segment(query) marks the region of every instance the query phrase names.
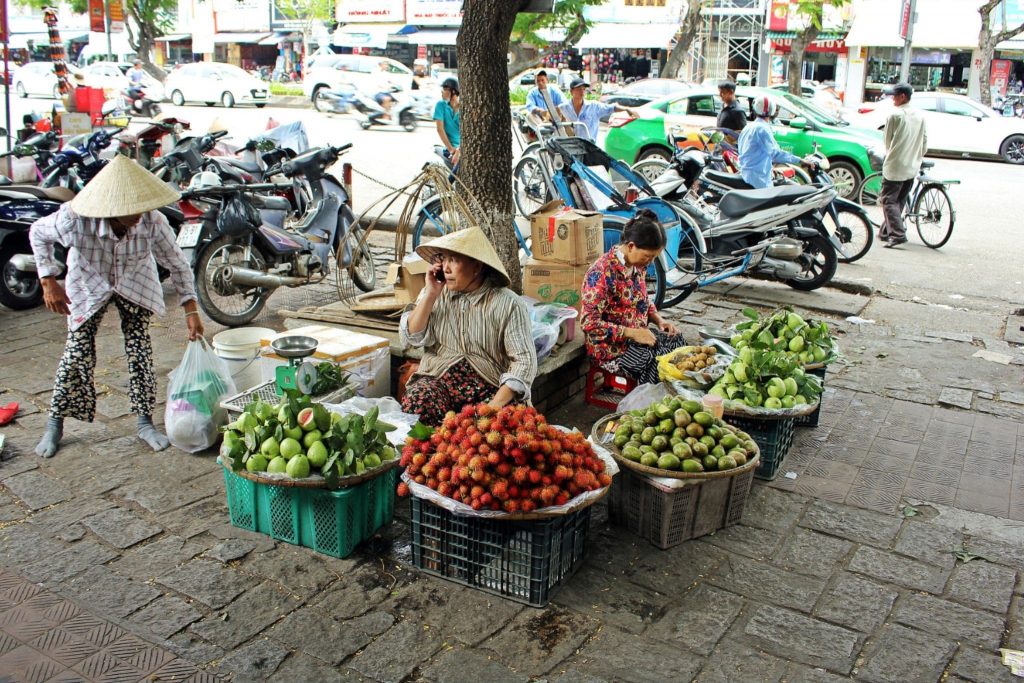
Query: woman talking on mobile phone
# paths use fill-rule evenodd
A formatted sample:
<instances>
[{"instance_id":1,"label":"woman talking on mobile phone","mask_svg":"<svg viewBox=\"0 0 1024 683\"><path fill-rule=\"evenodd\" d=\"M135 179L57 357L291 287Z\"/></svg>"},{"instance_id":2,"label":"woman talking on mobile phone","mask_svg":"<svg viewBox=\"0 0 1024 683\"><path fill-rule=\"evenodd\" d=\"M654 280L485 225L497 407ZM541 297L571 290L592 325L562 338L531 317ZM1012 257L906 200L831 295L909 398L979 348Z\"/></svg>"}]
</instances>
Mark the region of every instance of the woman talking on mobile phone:
<instances>
[{"instance_id":1,"label":"woman talking on mobile phone","mask_svg":"<svg viewBox=\"0 0 1024 683\"><path fill-rule=\"evenodd\" d=\"M406 412L419 415L422 423L439 426L448 410L459 411L464 405L486 402L497 409L511 402L529 402L531 385L537 372L537 361L530 320L525 303L509 287L509 278L497 254L481 229L474 227L445 235L416 249L417 254L431 264L423 290L413 308L401 316L400 339L403 346L423 347L424 351L419 369L408 382L402 404Z\"/></svg>"}]
</instances>

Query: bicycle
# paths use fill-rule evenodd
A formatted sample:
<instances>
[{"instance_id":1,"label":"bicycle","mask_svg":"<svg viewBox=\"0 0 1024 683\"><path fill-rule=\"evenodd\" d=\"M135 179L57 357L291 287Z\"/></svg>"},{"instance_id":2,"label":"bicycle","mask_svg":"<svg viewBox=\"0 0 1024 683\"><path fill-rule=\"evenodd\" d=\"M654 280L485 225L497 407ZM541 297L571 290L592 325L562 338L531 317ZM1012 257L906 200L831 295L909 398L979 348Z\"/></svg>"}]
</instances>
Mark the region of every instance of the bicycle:
<instances>
[{"instance_id":1,"label":"bicycle","mask_svg":"<svg viewBox=\"0 0 1024 683\"><path fill-rule=\"evenodd\" d=\"M519 214L525 217L530 215L555 198L554 191L541 164L540 156L547 140L556 137L565 137L554 124L545 122L524 111L513 111L514 129L522 150L513 172L514 201ZM564 129L584 125L578 122L561 122L560 126Z\"/></svg>"},{"instance_id":2,"label":"bicycle","mask_svg":"<svg viewBox=\"0 0 1024 683\"><path fill-rule=\"evenodd\" d=\"M926 175L926 171L934 166L934 161L923 161L903 208L903 218L913 220L919 236L924 244L930 248L937 249L945 245L951 237L955 222L955 212L946 187L959 184L960 180L936 179ZM861 205L867 207L879 207L882 182L882 172L876 172L864 178L858 189L858 198ZM882 221L872 221L873 225L881 227Z\"/></svg>"}]
</instances>

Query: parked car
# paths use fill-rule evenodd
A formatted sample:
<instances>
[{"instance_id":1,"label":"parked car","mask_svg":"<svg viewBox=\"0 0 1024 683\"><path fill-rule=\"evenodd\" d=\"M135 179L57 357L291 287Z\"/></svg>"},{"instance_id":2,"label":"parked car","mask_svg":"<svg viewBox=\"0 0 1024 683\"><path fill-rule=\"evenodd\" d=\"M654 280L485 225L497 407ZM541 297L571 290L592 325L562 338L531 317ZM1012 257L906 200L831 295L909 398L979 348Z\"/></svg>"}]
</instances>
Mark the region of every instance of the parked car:
<instances>
[{"instance_id":1,"label":"parked car","mask_svg":"<svg viewBox=\"0 0 1024 683\"><path fill-rule=\"evenodd\" d=\"M616 90L606 92L600 96L600 101L609 104L617 104L624 107L639 107L656 100L680 95L692 86L684 81L672 79L650 78L636 81Z\"/></svg>"},{"instance_id":2,"label":"parked car","mask_svg":"<svg viewBox=\"0 0 1024 683\"><path fill-rule=\"evenodd\" d=\"M130 80L127 73L134 65L110 62L94 62L82 69L87 85L102 88L112 95L120 92L129 86ZM164 97L164 89L162 84L147 73L143 78L142 85L147 97L152 100L161 101Z\"/></svg>"},{"instance_id":3,"label":"parked car","mask_svg":"<svg viewBox=\"0 0 1024 683\"><path fill-rule=\"evenodd\" d=\"M303 84L304 94L312 100L319 89L324 88L335 90L340 88L342 84L350 85L363 92L369 93L375 86L380 63L385 61L388 71L388 80L394 85L404 90L411 89L413 72L401 63L389 58L359 55L326 54L313 56L307 61Z\"/></svg>"},{"instance_id":4,"label":"parked car","mask_svg":"<svg viewBox=\"0 0 1024 683\"><path fill-rule=\"evenodd\" d=\"M179 106L189 102L202 102L211 107L219 101L224 107L232 107L236 104L253 104L257 107L264 107L269 100L269 92L266 84L240 68L229 64L213 62L201 62L181 65L169 73L164 83L164 90L174 104Z\"/></svg>"},{"instance_id":5,"label":"parked car","mask_svg":"<svg viewBox=\"0 0 1024 683\"><path fill-rule=\"evenodd\" d=\"M843 103L838 93L833 86L816 83L809 81L804 81L801 85L801 96L829 112L838 118L843 110ZM778 90L788 92L789 89L788 84L779 84L770 87L774 90Z\"/></svg>"},{"instance_id":6,"label":"parked car","mask_svg":"<svg viewBox=\"0 0 1024 683\"><path fill-rule=\"evenodd\" d=\"M1010 163L1024 164L1024 118L1005 117L966 96L934 92L921 92L913 95L909 106L921 111L926 123L928 153L1001 158ZM852 123L883 131L887 118L894 108L891 97L876 102L862 104L851 118Z\"/></svg>"},{"instance_id":7,"label":"parked car","mask_svg":"<svg viewBox=\"0 0 1024 683\"><path fill-rule=\"evenodd\" d=\"M881 156L868 151L881 149L882 137L879 132L854 127L807 101L788 93L760 88L738 87L737 98L743 110L749 110L750 97L769 95L780 105L780 112L773 130L780 146L798 156L805 156L813 151L813 144L818 143L820 150L830 161L830 175L843 196L850 196L865 176L880 168ZM641 107L637 119L626 113L613 114L604 144L608 154L631 164L652 157L670 158L671 152L667 139L668 132L678 131L690 137L688 144L698 145L695 133L702 128L714 126L722 104L716 88L699 87L688 90L683 95L662 99Z\"/></svg>"},{"instance_id":8,"label":"parked car","mask_svg":"<svg viewBox=\"0 0 1024 683\"><path fill-rule=\"evenodd\" d=\"M59 93L56 76L53 70L53 62L28 62L15 70L12 76L15 92L22 98L33 96L51 97L59 100ZM74 67L66 65L70 75L79 71Z\"/></svg>"}]
</instances>

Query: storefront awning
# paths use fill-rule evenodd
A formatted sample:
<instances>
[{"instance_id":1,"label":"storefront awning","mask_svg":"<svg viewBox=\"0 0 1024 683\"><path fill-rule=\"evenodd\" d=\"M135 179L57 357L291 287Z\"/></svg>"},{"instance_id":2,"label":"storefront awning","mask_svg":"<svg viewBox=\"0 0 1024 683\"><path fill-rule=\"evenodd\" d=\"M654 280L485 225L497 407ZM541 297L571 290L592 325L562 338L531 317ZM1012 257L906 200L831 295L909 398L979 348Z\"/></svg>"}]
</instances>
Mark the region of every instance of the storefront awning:
<instances>
[{"instance_id":1,"label":"storefront awning","mask_svg":"<svg viewBox=\"0 0 1024 683\"><path fill-rule=\"evenodd\" d=\"M191 40L192 35L189 33L175 33L155 38L156 42L175 42Z\"/></svg>"},{"instance_id":2,"label":"storefront awning","mask_svg":"<svg viewBox=\"0 0 1024 683\"><path fill-rule=\"evenodd\" d=\"M590 26L588 32L581 38L576 47L582 49L627 48L668 48L670 43L678 29L678 24L624 24L603 23Z\"/></svg>"},{"instance_id":3,"label":"storefront awning","mask_svg":"<svg viewBox=\"0 0 1024 683\"><path fill-rule=\"evenodd\" d=\"M49 34L44 32L42 33L30 33L10 34L8 44L9 49L27 49L29 40L33 42L35 46L45 46L49 44Z\"/></svg>"},{"instance_id":4,"label":"storefront awning","mask_svg":"<svg viewBox=\"0 0 1024 683\"><path fill-rule=\"evenodd\" d=\"M774 41L795 39L799 35L797 31L766 31L765 34L767 38ZM840 31L821 31L815 41L837 40L843 39L847 33Z\"/></svg>"},{"instance_id":5,"label":"storefront awning","mask_svg":"<svg viewBox=\"0 0 1024 683\"><path fill-rule=\"evenodd\" d=\"M422 29L408 36L409 42L418 45L433 45L452 46L456 45L458 29L454 28L448 29L442 28L440 29Z\"/></svg>"},{"instance_id":6,"label":"storefront awning","mask_svg":"<svg viewBox=\"0 0 1024 683\"><path fill-rule=\"evenodd\" d=\"M375 48L384 49L389 42L407 42L404 36L398 37L400 31L404 30L406 25L398 23L351 23L340 27L335 31L332 37L332 44L343 47Z\"/></svg>"},{"instance_id":7,"label":"storefront awning","mask_svg":"<svg viewBox=\"0 0 1024 683\"><path fill-rule=\"evenodd\" d=\"M963 0L917 0L916 7L917 20L913 26L912 43L914 47L969 50L977 47L981 21L977 8L979 3L967 2ZM873 47L902 47L904 42L899 35L899 26L901 3L890 0L863 0L855 6L852 24L846 38L846 45Z\"/></svg>"},{"instance_id":8,"label":"storefront awning","mask_svg":"<svg viewBox=\"0 0 1024 683\"><path fill-rule=\"evenodd\" d=\"M294 36L296 41L301 41L301 34L286 32L277 32L266 37L259 41L258 45L269 46L276 46L282 41L287 40Z\"/></svg>"},{"instance_id":9,"label":"storefront awning","mask_svg":"<svg viewBox=\"0 0 1024 683\"><path fill-rule=\"evenodd\" d=\"M257 44L272 35L265 32L226 32L214 34L213 42L216 44L234 43L249 44Z\"/></svg>"}]
</instances>

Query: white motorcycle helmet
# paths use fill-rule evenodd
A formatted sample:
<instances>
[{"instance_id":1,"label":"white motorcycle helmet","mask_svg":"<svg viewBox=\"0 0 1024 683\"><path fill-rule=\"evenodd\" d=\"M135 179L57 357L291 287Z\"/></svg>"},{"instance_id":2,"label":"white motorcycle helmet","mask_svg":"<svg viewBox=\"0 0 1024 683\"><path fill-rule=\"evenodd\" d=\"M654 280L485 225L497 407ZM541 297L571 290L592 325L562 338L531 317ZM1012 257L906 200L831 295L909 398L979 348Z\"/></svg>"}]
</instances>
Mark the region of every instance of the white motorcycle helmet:
<instances>
[{"instance_id":1,"label":"white motorcycle helmet","mask_svg":"<svg viewBox=\"0 0 1024 683\"><path fill-rule=\"evenodd\" d=\"M211 171L203 171L193 176L190 181L189 186L189 190L201 190L213 187L221 187L223 183L219 175Z\"/></svg>"},{"instance_id":2,"label":"white motorcycle helmet","mask_svg":"<svg viewBox=\"0 0 1024 683\"><path fill-rule=\"evenodd\" d=\"M762 95L752 98L752 108L755 115L760 118L767 118L772 119L776 117L779 110L779 106L770 96Z\"/></svg>"}]
</instances>

